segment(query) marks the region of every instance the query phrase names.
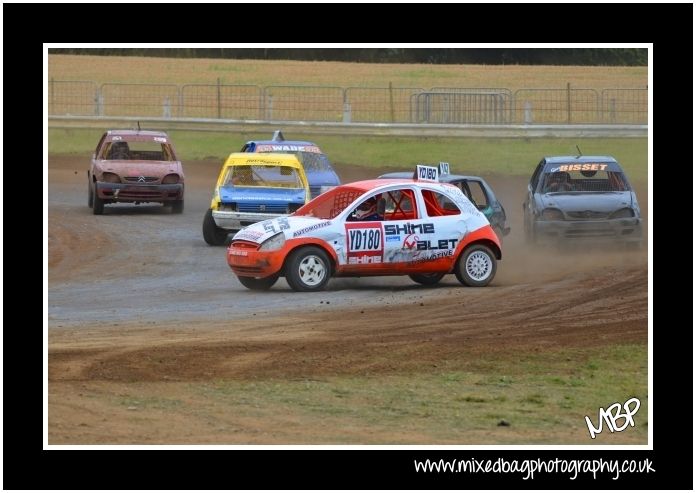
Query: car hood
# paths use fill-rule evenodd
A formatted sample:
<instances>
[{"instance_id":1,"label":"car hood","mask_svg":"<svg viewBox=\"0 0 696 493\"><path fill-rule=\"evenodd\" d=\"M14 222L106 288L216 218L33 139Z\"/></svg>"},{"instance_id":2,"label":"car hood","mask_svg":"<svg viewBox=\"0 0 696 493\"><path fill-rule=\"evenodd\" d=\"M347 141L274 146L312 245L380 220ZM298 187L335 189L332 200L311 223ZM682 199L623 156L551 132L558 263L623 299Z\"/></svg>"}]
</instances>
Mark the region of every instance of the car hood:
<instances>
[{"instance_id":1,"label":"car hood","mask_svg":"<svg viewBox=\"0 0 696 493\"><path fill-rule=\"evenodd\" d=\"M336 173L329 171L314 171L305 169L305 173L307 177L307 180L310 186L330 186L339 185L340 181Z\"/></svg>"},{"instance_id":2,"label":"car hood","mask_svg":"<svg viewBox=\"0 0 696 493\"><path fill-rule=\"evenodd\" d=\"M544 207L553 207L565 211L581 211L590 210L598 212L605 212L609 213L621 208L632 206L632 196L630 191L620 192L564 193L558 193L544 194L541 199Z\"/></svg>"},{"instance_id":3,"label":"car hood","mask_svg":"<svg viewBox=\"0 0 696 493\"><path fill-rule=\"evenodd\" d=\"M245 240L260 243L280 232L285 234L286 239L289 239L306 235L310 236L312 232L320 230L332 224L332 220L316 218L307 216L286 216L284 217L268 220L253 224L239 231L233 238L233 240Z\"/></svg>"},{"instance_id":4,"label":"car hood","mask_svg":"<svg viewBox=\"0 0 696 493\"><path fill-rule=\"evenodd\" d=\"M305 203L306 193L305 189L282 188L244 187L225 186L220 188L219 193L221 202L225 203L234 202L241 203L248 202L279 203L277 202L288 203Z\"/></svg>"},{"instance_id":5,"label":"car hood","mask_svg":"<svg viewBox=\"0 0 696 493\"><path fill-rule=\"evenodd\" d=\"M100 168L104 171L114 172L122 176L151 176L162 177L170 173L175 173L182 174L180 163L175 161L145 161L112 160L108 161L102 161Z\"/></svg>"}]
</instances>

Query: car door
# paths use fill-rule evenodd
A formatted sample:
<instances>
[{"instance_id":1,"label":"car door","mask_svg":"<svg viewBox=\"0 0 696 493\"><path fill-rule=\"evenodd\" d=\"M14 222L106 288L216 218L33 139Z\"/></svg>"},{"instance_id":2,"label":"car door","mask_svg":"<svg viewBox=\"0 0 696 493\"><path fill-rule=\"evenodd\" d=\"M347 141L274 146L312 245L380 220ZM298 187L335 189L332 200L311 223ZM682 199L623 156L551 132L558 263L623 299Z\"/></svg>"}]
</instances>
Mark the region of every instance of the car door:
<instances>
[{"instance_id":1,"label":"car door","mask_svg":"<svg viewBox=\"0 0 696 493\"><path fill-rule=\"evenodd\" d=\"M454 261L458 245L467 233L467 226L462 219L462 212L458 205L442 190L425 186L418 190L417 196L421 213L418 223L418 231L413 236L414 249L407 270L412 273L426 273L445 272L449 271Z\"/></svg>"},{"instance_id":2,"label":"car door","mask_svg":"<svg viewBox=\"0 0 696 493\"><path fill-rule=\"evenodd\" d=\"M542 160L537 166L528 184L526 197L523 205L523 209L526 223L527 222L531 221L536 212L536 202L535 195L541 175L541 173L545 165L545 160Z\"/></svg>"},{"instance_id":3,"label":"car door","mask_svg":"<svg viewBox=\"0 0 696 493\"><path fill-rule=\"evenodd\" d=\"M536 193L545 163L545 159L540 161L530 179L530 181L527 186L527 192L523 206L523 228L526 240L529 242L534 242L534 228L533 224L535 216L537 213L537 206Z\"/></svg>"},{"instance_id":4,"label":"car door","mask_svg":"<svg viewBox=\"0 0 696 493\"><path fill-rule=\"evenodd\" d=\"M381 218L377 220L355 220L350 213L345 223L346 239L346 265L344 270L354 275L375 275L396 273L416 257L417 251L417 242L423 233L423 226L419 221L419 212L415 197L414 187L395 187L389 190L363 197L361 202L370 197L377 196L378 211Z\"/></svg>"}]
</instances>

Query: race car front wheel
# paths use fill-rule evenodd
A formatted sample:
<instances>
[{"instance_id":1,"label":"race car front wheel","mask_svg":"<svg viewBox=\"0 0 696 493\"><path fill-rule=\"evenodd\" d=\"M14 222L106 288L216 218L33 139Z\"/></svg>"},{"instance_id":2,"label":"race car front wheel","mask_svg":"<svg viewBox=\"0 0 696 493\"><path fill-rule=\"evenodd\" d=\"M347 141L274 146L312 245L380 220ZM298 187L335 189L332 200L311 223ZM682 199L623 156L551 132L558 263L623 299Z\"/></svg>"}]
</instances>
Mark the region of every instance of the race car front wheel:
<instances>
[{"instance_id":1,"label":"race car front wheel","mask_svg":"<svg viewBox=\"0 0 696 493\"><path fill-rule=\"evenodd\" d=\"M245 287L251 290L260 291L265 291L271 288L275 284L280 275L276 274L265 278L257 278L241 276L238 276L240 283Z\"/></svg>"},{"instance_id":2,"label":"race car front wheel","mask_svg":"<svg viewBox=\"0 0 696 493\"><path fill-rule=\"evenodd\" d=\"M212 209L208 209L205 213L202 228L203 237L207 244L214 246L218 246L223 245L229 232L219 227L216 224L212 215Z\"/></svg>"},{"instance_id":3,"label":"race car front wheel","mask_svg":"<svg viewBox=\"0 0 696 493\"><path fill-rule=\"evenodd\" d=\"M458 280L464 285L474 287L482 287L488 285L495 275L497 266L496 259L491 249L484 245L480 244L474 244L466 249L459 258L456 266L454 272Z\"/></svg>"},{"instance_id":4,"label":"race car front wheel","mask_svg":"<svg viewBox=\"0 0 696 493\"><path fill-rule=\"evenodd\" d=\"M286 280L292 289L296 291L319 291L323 289L329 280L331 275L331 265L327 254L321 249L317 247L303 247L291 253L287 260L285 272Z\"/></svg>"}]
</instances>

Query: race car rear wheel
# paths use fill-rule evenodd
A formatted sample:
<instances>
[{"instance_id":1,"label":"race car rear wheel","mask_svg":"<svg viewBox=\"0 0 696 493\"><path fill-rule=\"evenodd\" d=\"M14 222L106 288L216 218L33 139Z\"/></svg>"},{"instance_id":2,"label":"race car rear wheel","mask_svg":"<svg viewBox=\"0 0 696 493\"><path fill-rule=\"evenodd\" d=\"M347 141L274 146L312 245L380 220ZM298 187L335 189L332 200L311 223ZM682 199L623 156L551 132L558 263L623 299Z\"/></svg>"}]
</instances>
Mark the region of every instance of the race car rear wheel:
<instances>
[{"instance_id":1,"label":"race car rear wheel","mask_svg":"<svg viewBox=\"0 0 696 493\"><path fill-rule=\"evenodd\" d=\"M245 287L251 290L261 291L265 291L271 288L275 284L280 275L276 274L265 278L257 278L241 276L238 276L240 283Z\"/></svg>"},{"instance_id":2,"label":"race car rear wheel","mask_svg":"<svg viewBox=\"0 0 696 493\"><path fill-rule=\"evenodd\" d=\"M437 284L444 277L445 273L430 273L428 274L414 274L408 275L412 280L417 283L428 286Z\"/></svg>"},{"instance_id":3,"label":"race car rear wheel","mask_svg":"<svg viewBox=\"0 0 696 493\"><path fill-rule=\"evenodd\" d=\"M204 217L202 229L204 239L209 245L216 246L223 245L227 237L228 233L227 231L217 226L212 215L212 209L208 209Z\"/></svg>"},{"instance_id":4,"label":"race car rear wheel","mask_svg":"<svg viewBox=\"0 0 696 493\"><path fill-rule=\"evenodd\" d=\"M291 288L296 291L319 291L323 289L331 277L331 264L327 254L320 248L311 246L298 249L291 253L286 263L285 274L286 279Z\"/></svg>"},{"instance_id":5,"label":"race car rear wheel","mask_svg":"<svg viewBox=\"0 0 696 493\"><path fill-rule=\"evenodd\" d=\"M497 265L495 256L491 249L484 245L480 244L474 244L466 249L459 258L454 272L458 280L464 285L474 287L482 287L488 285L495 276Z\"/></svg>"},{"instance_id":6,"label":"race car rear wheel","mask_svg":"<svg viewBox=\"0 0 696 493\"><path fill-rule=\"evenodd\" d=\"M89 173L88 175L88 207L91 208L93 207L93 194L91 182L89 178Z\"/></svg>"}]
</instances>

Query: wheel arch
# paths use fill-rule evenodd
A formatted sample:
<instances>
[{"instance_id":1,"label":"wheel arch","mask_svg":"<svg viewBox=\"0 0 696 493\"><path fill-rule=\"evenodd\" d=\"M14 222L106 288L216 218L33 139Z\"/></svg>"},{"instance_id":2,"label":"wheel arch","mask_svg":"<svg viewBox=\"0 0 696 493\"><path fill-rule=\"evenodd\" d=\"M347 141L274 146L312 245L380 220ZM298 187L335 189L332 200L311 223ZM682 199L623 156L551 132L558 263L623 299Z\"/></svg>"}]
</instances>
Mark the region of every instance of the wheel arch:
<instances>
[{"instance_id":1,"label":"wheel arch","mask_svg":"<svg viewBox=\"0 0 696 493\"><path fill-rule=\"evenodd\" d=\"M286 253L281 269L281 275L285 276L288 260L295 251L305 247L317 247L324 251L329 259L331 266L331 276L335 275L338 260L335 251L324 241L316 239L312 239L308 241L299 242L291 247Z\"/></svg>"},{"instance_id":2,"label":"wheel arch","mask_svg":"<svg viewBox=\"0 0 696 493\"><path fill-rule=\"evenodd\" d=\"M477 244L482 244L490 248L493 252L497 260L502 260L502 251L500 245L497 240L497 236L490 224L489 226L481 228L466 236L462 242L458 245L455 257L455 261L453 265L456 265L460 257L465 250L472 245Z\"/></svg>"}]
</instances>

